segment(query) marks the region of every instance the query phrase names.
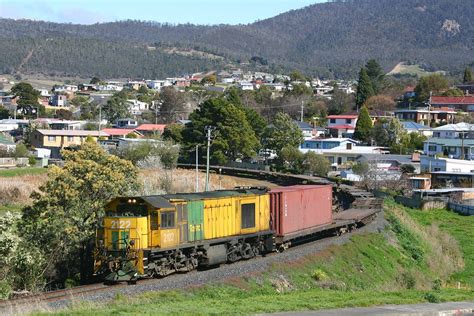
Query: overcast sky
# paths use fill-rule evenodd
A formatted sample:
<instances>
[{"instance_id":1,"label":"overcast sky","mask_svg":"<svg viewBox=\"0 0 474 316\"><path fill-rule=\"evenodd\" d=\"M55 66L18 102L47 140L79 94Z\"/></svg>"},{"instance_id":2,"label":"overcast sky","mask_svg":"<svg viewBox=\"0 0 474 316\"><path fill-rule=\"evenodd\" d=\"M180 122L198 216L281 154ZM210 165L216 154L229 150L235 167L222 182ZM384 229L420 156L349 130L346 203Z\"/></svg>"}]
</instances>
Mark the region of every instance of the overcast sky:
<instances>
[{"instance_id":1,"label":"overcast sky","mask_svg":"<svg viewBox=\"0 0 474 316\"><path fill-rule=\"evenodd\" d=\"M290 10L304 7L317 2L322 2L326 0L0 0L0 17L6 18L43 20L57 22L64 22L88 24L129 19L176 23L217 24L221 23L234 24L244 24L271 17Z\"/></svg>"}]
</instances>

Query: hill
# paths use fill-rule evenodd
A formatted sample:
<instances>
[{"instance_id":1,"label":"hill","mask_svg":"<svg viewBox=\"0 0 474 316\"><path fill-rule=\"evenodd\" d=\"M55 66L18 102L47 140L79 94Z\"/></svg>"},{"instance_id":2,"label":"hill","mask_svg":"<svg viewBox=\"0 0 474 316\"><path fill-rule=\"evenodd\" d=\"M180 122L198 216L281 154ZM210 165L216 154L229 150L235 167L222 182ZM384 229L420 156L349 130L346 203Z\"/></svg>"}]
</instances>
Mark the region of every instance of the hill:
<instances>
[{"instance_id":1,"label":"hill","mask_svg":"<svg viewBox=\"0 0 474 316\"><path fill-rule=\"evenodd\" d=\"M137 21L127 21L89 25L61 24L37 21L0 19L0 38L3 44L0 48L0 72L20 72L67 73L71 75L100 75L104 77L151 77L176 74L220 67L229 62L247 61L254 56L262 57L274 69L299 69L310 75L346 77L354 75L362 64L369 58L377 58L388 71L401 61L419 64L426 70L449 70L456 73L473 61L469 54L474 42L474 2L469 0L353 0L322 3L291 11L272 18L245 25L226 25L204 26L188 24L176 25ZM175 49L202 52L197 54L177 54Z\"/></svg>"}]
</instances>

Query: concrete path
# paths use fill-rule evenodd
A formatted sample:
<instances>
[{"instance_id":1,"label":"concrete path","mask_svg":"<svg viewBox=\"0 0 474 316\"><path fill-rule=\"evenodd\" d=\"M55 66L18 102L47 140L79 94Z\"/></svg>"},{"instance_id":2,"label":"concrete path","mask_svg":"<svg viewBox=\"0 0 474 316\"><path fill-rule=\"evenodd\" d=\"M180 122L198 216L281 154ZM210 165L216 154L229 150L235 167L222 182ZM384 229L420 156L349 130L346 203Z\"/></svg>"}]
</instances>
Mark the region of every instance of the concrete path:
<instances>
[{"instance_id":1,"label":"concrete path","mask_svg":"<svg viewBox=\"0 0 474 316\"><path fill-rule=\"evenodd\" d=\"M447 302L437 304L427 303L408 305L388 305L375 307L359 308L348 308L328 310L310 311L293 312L277 313L272 315L296 315L319 316L332 316L347 315L351 316L374 315L388 315L433 316L470 315L474 315L474 302Z\"/></svg>"}]
</instances>

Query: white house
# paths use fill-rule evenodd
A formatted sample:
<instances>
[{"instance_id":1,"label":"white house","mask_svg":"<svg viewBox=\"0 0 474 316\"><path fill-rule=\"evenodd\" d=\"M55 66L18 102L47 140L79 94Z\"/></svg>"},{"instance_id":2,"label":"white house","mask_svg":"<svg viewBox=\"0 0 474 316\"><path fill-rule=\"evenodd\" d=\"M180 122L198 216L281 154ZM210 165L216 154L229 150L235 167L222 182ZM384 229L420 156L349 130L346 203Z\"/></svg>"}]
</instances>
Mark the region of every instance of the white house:
<instances>
[{"instance_id":1,"label":"white house","mask_svg":"<svg viewBox=\"0 0 474 316\"><path fill-rule=\"evenodd\" d=\"M456 159L444 158L438 158L434 157L422 156L421 159L421 172L433 172L431 171L438 172L436 171L451 172L474 173L474 161Z\"/></svg>"},{"instance_id":2,"label":"white house","mask_svg":"<svg viewBox=\"0 0 474 316\"><path fill-rule=\"evenodd\" d=\"M55 91L53 92L77 92L78 90L78 86L76 85L61 85L59 86L55 86L53 90Z\"/></svg>"},{"instance_id":3,"label":"white house","mask_svg":"<svg viewBox=\"0 0 474 316\"><path fill-rule=\"evenodd\" d=\"M141 115L143 111L145 111L149 109L149 104L145 102L142 102L138 100L134 99L128 99L127 102L129 108L129 112L134 115Z\"/></svg>"},{"instance_id":4,"label":"white house","mask_svg":"<svg viewBox=\"0 0 474 316\"><path fill-rule=\"evenodd\" d=\"M241 81L238 83L238 87L242 90L247 90L249 91L254 90L254 86L251 82L245 81Z\"/></svg>"},{"instance_id":5,"label":"white house","mask_svg":"<svg viewBox=\"0 0 474 316\"><path fill-rule=\"evenodd\" d=\"M433 133L433 138L447 138L451 139L462 138L463 135L466 138L474 138L474 124L465 123L465 122L454 124L449 124L438 127L432 129Z\"/></svg>"},{"instance_id":6,"label":"white house","mask_svg":"<svg viewBox=\"0 0 474 316\"><path fill-rule=\"evenodd\" d=\"M337 137L339 138L348 136L349 138L354 133L358 117L357 115L331 115L327 117L327 128L329 132L333 137Z\"/></svg>"},{"instance_id":7,"label":"white house","mask_svg":"<svg viewBox=\"0 0 474 316\"><path fill-rule=\"evenodd\" d=\"M450 158L454 158L458 159L462 158L470 160L474 160L474 139L445 138L431 138L424 142L424 153L430 156L438 155L442 155L446 156ZM462 153L464 150L464 156Z\"/></svg>"}]
</instances>

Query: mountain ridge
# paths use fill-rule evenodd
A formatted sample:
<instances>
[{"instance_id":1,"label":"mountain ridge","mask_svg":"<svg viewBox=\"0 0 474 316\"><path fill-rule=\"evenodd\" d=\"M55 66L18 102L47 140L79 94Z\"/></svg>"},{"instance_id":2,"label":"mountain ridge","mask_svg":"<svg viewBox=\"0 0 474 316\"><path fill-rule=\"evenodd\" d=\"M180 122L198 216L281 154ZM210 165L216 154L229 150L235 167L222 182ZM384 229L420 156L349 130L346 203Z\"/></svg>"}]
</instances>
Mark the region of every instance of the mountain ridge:
<instances>
[{"instance_id":1,"label":"mountain ridge","mask_svg":"<svg viewBox=\"0 0 474 316\"><path fill-rule=\"evenodd\" d=\"M310 75L343 77L354 76L367 59L376 57L387 70L401 61L419 63L429 70L448 70L458 72L473 61L469 54L474 42L474 1L466 0L353 0L318 3L249 24L235 25L207 25L180 24L176 25L129 20L88 25L66 24L39 21L0 19L0 38L9 40L11 49L23 52L18 46L22 41L42 41L48 38L60 45L65 41L86 56L84 67L66 70L85 75L89 68L99 75L127 75L125 71L131 72L129 76L148 75L170 75L174 67L167 67L155 61L171 60L161 55L160 50L136 61L139 65L128 65L126 61L113 54L104 54L87 48L88 41L98 41L122 54L141 55L131 48L137 45L164 47L173 46L198 50L221 56L225 59L219 63L194 56L186 59L185 67L177 67L175 72L186 71L186 67L196 60L196 65L204 68L219 67L228 62L248 61L252 56L259 56L268 61L273 68L285 70L299 69ZM39 62L24 65L25 72L62 72L50 62L45 67ZM7 72L15 68L17 60L0 48L0 55L4 60L0 65L0 71ZM121 60L114 69L105 69L99 62L107 56ZM66 48L59 46L57 50L67 52ZM172 57L174 63L183 62L183 58L176 61ZM53 57L62 59L59 53ZM69 62L59 62L60 66Z\"/></svg>"}]
</instances>

